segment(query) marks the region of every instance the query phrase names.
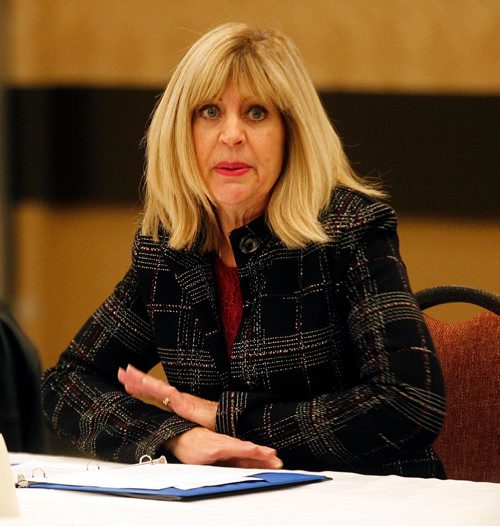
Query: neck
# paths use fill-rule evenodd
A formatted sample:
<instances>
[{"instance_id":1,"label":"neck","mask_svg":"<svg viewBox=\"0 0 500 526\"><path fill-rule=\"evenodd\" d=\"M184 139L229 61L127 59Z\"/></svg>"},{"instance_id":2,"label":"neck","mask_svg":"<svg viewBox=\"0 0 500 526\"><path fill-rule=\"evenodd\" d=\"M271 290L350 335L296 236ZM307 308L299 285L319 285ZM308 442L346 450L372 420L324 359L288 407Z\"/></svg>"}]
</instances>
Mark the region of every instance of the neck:
<instances>
[{"instance_id":1,"label":"neck","mask_svg":"<svg viewBox=\"0 0 500 526\"><path fill-rule=\"evenodd\" d=\"M247 224L259 216L263 212L261 209L253 211L247 211L243 214L235 210L230 210L218 208L217 213L220 229L220 235L219 256L226 266L235 267L236 263L232 249L229 237L230 232Z\"/></svg>"},{"instance_id":2,"label":"neck","mask_svg":"<svg viewBox=\"0 0 500 526\"><path fill-rule=\"evenodd\" d=\"M264 207L260 206L250 209L248 209L242 212L238 207L231 208L219 206L216 212L221 230L226 236L233 230L248 224L259 216L264 212Z\"/></svg>"}]
</instances>

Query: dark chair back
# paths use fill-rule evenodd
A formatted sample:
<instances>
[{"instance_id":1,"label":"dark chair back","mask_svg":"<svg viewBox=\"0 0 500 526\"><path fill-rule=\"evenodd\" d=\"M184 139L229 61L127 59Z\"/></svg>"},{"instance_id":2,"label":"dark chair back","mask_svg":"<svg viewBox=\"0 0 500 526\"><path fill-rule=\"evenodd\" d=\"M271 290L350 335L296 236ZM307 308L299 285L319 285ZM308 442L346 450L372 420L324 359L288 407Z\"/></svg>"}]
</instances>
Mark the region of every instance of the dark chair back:
<instances>
[{"instance_id":1,"label":"dark chair back","mask_svg":"<svg viewBox=\"0 0 500 526\"><path fill-rule=\"evenodd\" d=\"M40 374L41 370L38 352L25 335L11 313L7 305L0 299L0 431L3 435L9 451L41 452L44 450L45 432L42 418L40 388Z\"/></svg>"}]
</instances>

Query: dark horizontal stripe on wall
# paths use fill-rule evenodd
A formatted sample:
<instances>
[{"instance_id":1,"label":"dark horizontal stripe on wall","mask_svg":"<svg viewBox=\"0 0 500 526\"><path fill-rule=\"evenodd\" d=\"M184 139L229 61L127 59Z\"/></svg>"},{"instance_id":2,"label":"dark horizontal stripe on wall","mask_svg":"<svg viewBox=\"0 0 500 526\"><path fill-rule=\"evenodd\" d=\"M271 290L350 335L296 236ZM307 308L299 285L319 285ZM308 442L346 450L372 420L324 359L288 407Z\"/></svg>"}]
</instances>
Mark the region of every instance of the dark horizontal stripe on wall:
<instances>
[{"instance_id":1,"label":"dark horizontal stripe on wall","mask_svg":"<svg viewBox=\"0 0 500 526\"><path fill-rule=\"evenodd\" d=\"M155 104L157 93L148 90L52 88L48 89L12 89L7 91L8 155L11 178L11 194L14 200L33 198L62 203L101 202L134 202L138 200L144 161L144 149L140 147L149 116Z\"/></svg>"},{"instance_id":2,"label":"dark horizontal stripe on wall","mask_svg":"<svg viewBox=\"0 0 500 526\"><path fill-rule=\"evenodd\" d=\"M325 107L343 140L348 156L359 174L381 178L391 196L391 201L398 211L431 214L499 217L500 158L498 150L500 134L500 96L419 95L348 93L329 92L321 94ZM34 198L60 203L136 203L139 199L144 160L144 149L140 146L150 116L159 94L157 90L81 88L43 88L37 89L8 89L6 95L8 119L8 154L11 198L15 200Z\"/></svg>"},{"instance_id":3,"label":"dark horizontal stripe on wall","mask_svg":"<svg viewBox=\"0 0 500 526\"><path fill-rule=\"evenodd\" d=\"M348 156L358 174L379 176L391 196L391 201L398 211L443 215L499 217L500 171L500 96L408 95L382 95L378 94L330 93L322 96L331 119L342 138Z\"/></svg>"}]
</instances>

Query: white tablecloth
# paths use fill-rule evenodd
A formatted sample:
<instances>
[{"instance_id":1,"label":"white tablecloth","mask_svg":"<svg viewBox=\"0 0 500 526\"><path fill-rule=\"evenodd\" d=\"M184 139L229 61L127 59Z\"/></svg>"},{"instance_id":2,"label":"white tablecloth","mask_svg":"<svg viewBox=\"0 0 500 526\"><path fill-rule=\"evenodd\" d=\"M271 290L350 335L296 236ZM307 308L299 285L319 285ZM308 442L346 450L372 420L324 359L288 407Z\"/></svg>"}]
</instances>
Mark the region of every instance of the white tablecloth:
<instances>
[{"instance_id":1,"label":"white tablecloth","mask_svg":"<svg viewBox=\"0 0 500 526\"><path fill-rule=\"evenodd\" d=\"M73 525L140 526L214 525L291 526L395 525L402 526L411 525L500 526L500 484L447 480L369 476L347 473L326 472L333 480L314 484L258 493L251 493L190 502L159 501L32 488L18 489L17 494L21 515L21 519L0 519L0 525L67 526ZM38 457L31 455L10 454L12 463L32 460Z\"/></svg>"}]
</instances>

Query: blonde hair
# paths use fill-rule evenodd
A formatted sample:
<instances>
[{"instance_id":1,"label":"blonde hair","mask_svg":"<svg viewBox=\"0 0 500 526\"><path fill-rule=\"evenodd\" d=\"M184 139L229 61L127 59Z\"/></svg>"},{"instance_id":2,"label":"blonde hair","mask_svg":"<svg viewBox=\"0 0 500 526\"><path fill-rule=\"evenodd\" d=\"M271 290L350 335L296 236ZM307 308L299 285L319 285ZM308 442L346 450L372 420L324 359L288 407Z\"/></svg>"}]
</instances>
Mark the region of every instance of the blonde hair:
<instances>
[{"instance_id":1,"label":"blonde hair","mask_svg":"<svg viewBox=\"0 0 500 526\"><path fill-rule=\"evenodd\" d=\"M219 229L214 203L198 169L192 135L192 114L201 104L220 96L229 82L238 89L249 89L257 96L276 105L281 112L286 128L286 149L283 170L272 192L266 212L266 220L274 233L287 247L296 248L329 240L320 222L321 213L329 205L333 190L340 185L379 197L382 192L357 178L350 166L339 139L328 118L296 47L291 40L278 31L256 29L241 23L229 23L217 27L200 38L189 50L176 69L153 114L146 138L146 193L142 232L157 239L161 225L169 234L169 246L176 249L191 248L198 239L201 251L216 251L219 244Z\"/></svg>"}]
</instances>

